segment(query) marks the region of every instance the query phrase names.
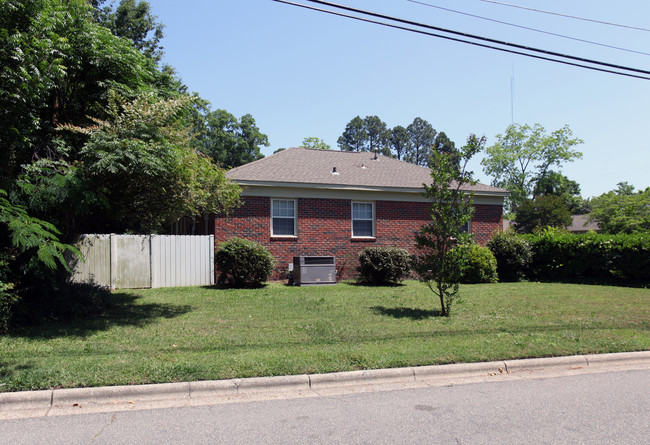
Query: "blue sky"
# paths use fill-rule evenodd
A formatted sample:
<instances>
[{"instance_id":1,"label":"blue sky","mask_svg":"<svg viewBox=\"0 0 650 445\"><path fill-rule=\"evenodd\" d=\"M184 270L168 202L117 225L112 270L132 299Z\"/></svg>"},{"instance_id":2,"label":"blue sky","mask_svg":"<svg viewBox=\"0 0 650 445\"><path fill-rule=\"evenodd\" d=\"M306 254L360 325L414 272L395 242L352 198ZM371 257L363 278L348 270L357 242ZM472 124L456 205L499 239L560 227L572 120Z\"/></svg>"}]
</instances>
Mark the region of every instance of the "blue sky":
<instances>
[{"instance_id":1,"label":"blue sky","mask_svg":"<svg viewBox=\"0 0 650 445\"><path fill-rule=\"evenodd\" d=\"M490 146L511 122L512 113L517 124L541 124L550 132L568 124L575 135L585 141L578 148L585 157L563 168L563 173L581 185L583 196L596 196L615 188L618 182L627 181L639 189L650 186L650 138L647 134L649 121L650 81L622 77L537 60L318 13L266 0L150 0L153 11L165 25L165 62L175 67L186 86L211 102L213 109L222 108L239 117L249 112L272 144L262 150L267 156L278 148L298 146L305 137L319 137L336 149L336 141L351 118L376 114L391 127L410 124L416 116L425 119L461 146L469 134L485 135ZM339 3L446 28L570 54L650 70L650 56L590 45L448 12L404 0L339 0ZM478 0L420 0L425 3L637 51L650 52L650 32L597 24L523 10ZM616 2L600 0L498 0L507 3L650 29L650 2L643 0ZM480 155L470 165L481 182L490 183L479 163ZM511 81L514 72L514 107L511 107Z\"/></svg>"}]
</instances>

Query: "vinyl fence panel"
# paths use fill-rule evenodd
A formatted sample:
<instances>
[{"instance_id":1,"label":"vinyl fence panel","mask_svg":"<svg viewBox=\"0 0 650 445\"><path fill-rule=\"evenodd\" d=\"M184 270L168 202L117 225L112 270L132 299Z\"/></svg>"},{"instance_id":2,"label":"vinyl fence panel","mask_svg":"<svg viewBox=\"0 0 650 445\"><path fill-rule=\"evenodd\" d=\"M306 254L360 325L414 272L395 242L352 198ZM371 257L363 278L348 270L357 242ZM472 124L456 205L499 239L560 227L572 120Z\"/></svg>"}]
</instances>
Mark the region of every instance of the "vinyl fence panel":
<instances>
[{"instance_id":1,"label":"vinyl fence panel","mask_svg":"<svg viewBox=\"0 0 650 445\"><path fill-rule=\"evenodd\" d=\"M163 287L209 285L214 284L214 236L186 236L164 235L151 235L152 280L151 287Z\"/></svg>"},{"instance_id":2,"label":"vinyl fence panel","mask_svg":"<svg viewBox=\"0 0 650 445\"><path fill-rule=\"evenodd\" d=\"M76 245L85 260L81 260L75 257L70 259L70 265L73 272L71 280L75 282L92 283L102 286L111 287L111 254L110 235L82 235Z\"/></svg>"},{"instance_id":3,"label":"vinyl fence panel","mask_svg":"<svg viewBox=\"0 0 650 445\"><path fill-rule=\"evenodd\" d=\"M209 285L214 284L214 236L154 235L82 235L77 245L86 261L71 261L73 271L72 280L78 282L89 282L113 288L140 288Z\"/></svg>"},{"instance_id":4,"label":"vinyl fence panel","mask_svg":"<svg viewBox=\"0 0 650 445\"><path fill-rule=\"evenodd\" d=\"M115 274L115 288L147 288L151 287L151 261L150 236L144 235L121 235L114 236L116 249L111 251L114 264L117 266Z\"/></svg>"}]
</instances>

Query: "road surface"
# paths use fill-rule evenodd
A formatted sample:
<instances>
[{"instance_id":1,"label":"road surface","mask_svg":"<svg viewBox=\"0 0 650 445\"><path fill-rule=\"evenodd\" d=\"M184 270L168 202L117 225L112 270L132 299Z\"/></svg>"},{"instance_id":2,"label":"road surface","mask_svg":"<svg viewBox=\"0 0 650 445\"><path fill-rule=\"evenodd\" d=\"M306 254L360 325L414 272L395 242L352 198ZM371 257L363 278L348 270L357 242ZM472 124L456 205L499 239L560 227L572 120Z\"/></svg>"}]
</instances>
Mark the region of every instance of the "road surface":
<instances>
[{"instance_id":1,"label":"road surface","mask_svg":"<svg viewBox=\"0 0 650 445\"><path fill-rule=\"evenodd\" d=\"M383 444L416 443L439 444L527 443L650 444L650 369L631 371L619 371L548 378L496 381L424 388L368 392L330 396L232 403L204 406L28 418L0 421L0 444L154 444L203 443L254 444L271 443L294 444L320 443L335 444Z\"/></svg>"}]
</instances>

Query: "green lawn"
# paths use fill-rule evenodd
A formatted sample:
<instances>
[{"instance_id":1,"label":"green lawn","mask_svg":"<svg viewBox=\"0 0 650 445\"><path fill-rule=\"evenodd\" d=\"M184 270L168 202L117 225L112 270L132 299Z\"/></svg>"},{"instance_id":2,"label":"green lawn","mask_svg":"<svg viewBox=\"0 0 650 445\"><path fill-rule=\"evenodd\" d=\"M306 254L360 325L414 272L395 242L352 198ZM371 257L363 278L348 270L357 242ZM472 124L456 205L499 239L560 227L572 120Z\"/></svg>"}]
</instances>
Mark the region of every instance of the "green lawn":
<instances>
[{"instance_id":1,"label":"green lawn","mask_svg":"<svg viewBox=\"0 0 650 445\"><path fill-rule=\"evenodd\" d=\"M346 284L301 288L273 284L257 290L221 290L213 288L181 288L142 290L114 293L115 303L103 318L22 330L0 337L0 391L148 383L323 372L563 355L650 350L650 289L562 284L530 283L467 285L460 287L464 302L455 306L452 318L438 317L437 302L426 286L410 281L405 286L376 288Z\"/></svg>"}]
</instances>

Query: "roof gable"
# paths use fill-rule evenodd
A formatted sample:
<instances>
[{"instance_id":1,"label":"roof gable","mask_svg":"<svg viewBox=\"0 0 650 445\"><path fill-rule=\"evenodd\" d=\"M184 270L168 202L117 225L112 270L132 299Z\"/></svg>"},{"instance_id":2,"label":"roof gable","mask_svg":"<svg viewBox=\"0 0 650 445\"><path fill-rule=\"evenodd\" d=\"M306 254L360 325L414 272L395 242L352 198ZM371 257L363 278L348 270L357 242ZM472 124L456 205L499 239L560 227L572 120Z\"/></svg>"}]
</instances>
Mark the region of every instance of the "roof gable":
<instances>
[{"instance_id":1,"label":"roof gable","mask_svg":"<svg viewBox=\"0 0 650 445\"><path fill-rule=\"evenodd\" d=\"M291 148L242 166L234 168L226 173L227 177L237 182L277 183L303 185L309 184L348 187L360 187L410 189L421 189L425 183L429 184L431 180L429 168L420 166L370 152L349 152L329 150L320 150L301 148ZM482 184L462 188L466 190L499 194L508 193L504 190Z\"/></svg>"}]
</instances>

